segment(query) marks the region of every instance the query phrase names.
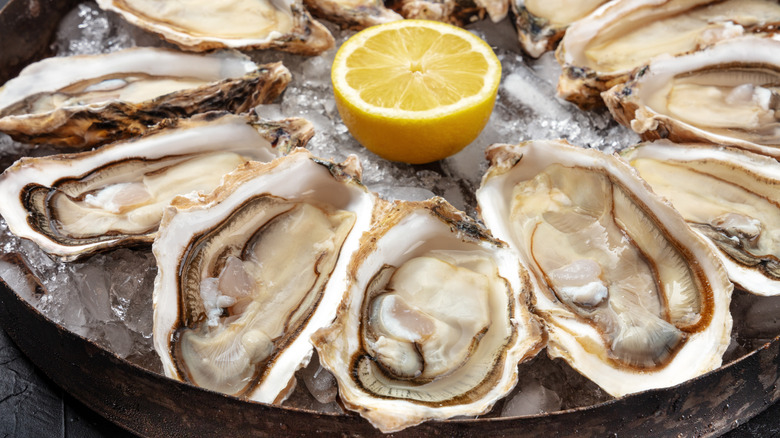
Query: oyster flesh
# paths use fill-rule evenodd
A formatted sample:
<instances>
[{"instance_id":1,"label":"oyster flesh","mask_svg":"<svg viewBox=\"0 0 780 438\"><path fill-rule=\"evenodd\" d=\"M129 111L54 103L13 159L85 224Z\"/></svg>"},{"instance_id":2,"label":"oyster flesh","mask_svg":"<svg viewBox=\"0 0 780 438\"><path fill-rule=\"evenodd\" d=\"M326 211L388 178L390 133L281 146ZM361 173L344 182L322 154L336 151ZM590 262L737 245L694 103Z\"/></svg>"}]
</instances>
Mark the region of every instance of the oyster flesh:
<instances>
[{"instance_id":1,"label":"oyster flesh","mask_svg":"<svg viewBox=\"0 0 780 438\"><path fill-rule=\"evenodd\" d=\"M751 292L760 295L780 295L780 163L773 159L737 149L693 144L674 144L664 139L651 143L645 143L625 151L623 155L657 193L667 198L697 232L709 240L715 247L732 281Z\"/></svg>"},{"instance_id":2,"label":"oyster flesh","mask_svg":"<svg viewBox=\"0 0 780 438\"><path fill-rule=\"evenodd\" d=\"M286 156L266 164L251 162L225 177L223 184L209 196L176 198L166 210L153 249L159 267L154 292L154 344L167 376L218 392L267 403L281 403L295 388L295 371L308 363L313 353L309 335L333 320L345 289L347 264L361 234L370 227L376 198L359 183L360 168L354 158L338 166L315 159L305 150L299 149Z\"/></svg>"},{"instance_id":3,"label":"oyster flesh","mask_svg":"<svg viewBox=\"0 0 780 438\"><path fill-rule=\"evenodd\" d=\"M491 164L476 195L485 225L517 251L541 286L535 290L535 313L541 317L548 332L548 355L560 358L615 397L644 390L672 386L718 367L729 342L732 323L729 308L732 287L721 264L704 241L688 227L679 213L653 193L628 164L618 158L595 150L578 148L561 141L532 141L515 146L494 144L486 152Z\"/></svg>"},{"instance_id":4,"label":"oyster flesh","mask_svg":"<svg viewBox=\"0 0 780 438\"><path fill-rule=\"evenodd\" d=\"M679 55L697 50L719 41L748 33L772 32L780 22L780 4L774 0L626 0L611 2L587 17L569 26L556 52L556 56L563 67L558 84L559 95L585 109L602 105L599 93L627 80L632 71L660 55Z\"/></svg>"},{"instance_id":5,"label":"oyster flesh","mask_svg":"<svg viewBox=\"0 0 780 438\"><path fill-rule=\"evenodd\" d=\"M556 0L514 0L511 4L515 19L514 23L518 33L518 39L524 51L532 57L537 58L546 52L554 49L563 36L566 29L570 24L587 16L609 0L582 0L578 1Z\"/></svg>"},{"instance_id":6,"label":"oyster flesh","mask_svg":"<svg viewBox=\"0 0 780 438\"><path fill-rule=\"evenodd\" d=\"M644 140L664 138L677 142L700 142L731 145L780 159L780 39L773 37L747 36L717 43L705 50L678 57L653 61L625 84L617 85L602 95L615 120L639 133Z\"/></svg>"},{"instance_id":7,"label":"oyster flesh","mask_svg":"<svg viewBox=\"0 0 780 438\"><path fill-rule=\"evenodd\" d=\"M222 176L249 160L269 161L293 148L305 145L313 134L312 124L302 119L290 119L279 121L265 121L253 116L241 116L228 113L208 113L188 119L176 119L140 138L116 143L91 151L37 158L22 158L0 175L0 213L14 234L33 241L48 253L66 260L72 260L104 249L153 242L164 207L176 196L196 191L209 192L220 183Z\"/></svg>"},{"instance_id":8,"label":"oyster flesh","mask_svg":"<svg viewBox=\"0 0 780 438\"><path fill-rule=\"evenodd\" d=\"M185 50L200 51L222 48L253 49L264 49L271 48L304 55L317 55L334 46L334 38L325 26L313 19L300 0L275 1L269 0L225 0L209 1L199 0L177 1L137 0L96 0L101 9L115 12L132 24L157 34Z\"/></svg>"},{"instance_id":9,"label":"oyster flesh","mask_svg":"<svg viewBox=\"0 0 780 438\"><path fill-rule=\"evenodd\" d=\"M383 432L397 431L431 419L444 419L459 415L475 415L487 412L498 399L506 395L518 381L518 363L535 355L544 344L539 322L528 311L531 283L527 272L512 253L480 226L439 197L416 203L396 201L373 229L363 236L360 249L350 262L350 283L342 308L333 324L317 332L313 338L321 364L333 373L338 382L340 399L348 409L358 412Z\"/></svg>"},{"instance_id":10,"label":"oyster flesh","mask_svg":"<svg viewBox=\"0 0 780 438\"><path fill-rule=\"evenodd\" d=\"M47 143L59 146L86 148L143 133L165 118L187 117L199 113L220 110L241 113L261 103L270 103L280 95L291 79L288 69L279 62L259 66L237 51L223 51L206 55L190 54L160 48L132 48L107 54L49 58L30 65L0 89L0 131L23 143Z\"/></svg>"}]
</instances>

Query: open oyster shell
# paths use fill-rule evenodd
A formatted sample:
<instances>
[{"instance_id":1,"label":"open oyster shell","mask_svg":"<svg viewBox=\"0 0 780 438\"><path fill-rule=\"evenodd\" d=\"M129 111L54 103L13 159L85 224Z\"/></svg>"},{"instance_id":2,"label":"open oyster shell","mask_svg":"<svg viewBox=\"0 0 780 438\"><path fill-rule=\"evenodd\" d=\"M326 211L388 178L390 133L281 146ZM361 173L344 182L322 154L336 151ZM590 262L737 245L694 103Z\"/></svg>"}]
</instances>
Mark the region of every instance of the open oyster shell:
<instances>
[{"instance_id":1,"label":"open oyster shell","mask_svg":"<svg viewBox=\"0 0 780 438\"><path fill-rule=\"evenodd\" d=\"M251 162L225 177L223 184L209 196L178 197L166 211L153 250L159 267L154 292L154 344L167 376L213 390L257 401L282 403L295 386L294 372L309 362L313 352L309 337L317 329L331 323L345 290L348 256L356 249L360 235L370 227L377 198L359 183L360 168L354 157L341 165L321 161L312 157L306 150L299 149L287 156L266 164Z\"/></svg>"},{"instance_id":2,"label":"open oyster shell","mask_svg":"<svg viewBox=\"0 0 780 438\"><path fill-rule=\"evenodd\" d=\"M705 50L682 56L653 61L625 84L617 85L603 94L604 100L616 120L639 134L645 140L664 138L677 142L701 142L732 145L780 159L780 124L778 117L780 106L780 39L773 37L746 36L718 43Z\"/></svg>"},{"instance_id":3,"label":"open oyster shell","mask_svg":"<svg viewBox=\"0 0 780 438\"><path fill-rule=\"evenodd\" d=\"M16 77L0 88L0 131L12 136L15 140L26 143L47 143L59 146L85 148L141 134L166 118L186 117L194 114L218 110L241 113L259 104L273 102L292 80L288 69L280 63L258 65L237 51L224 51L206 55L190 54L160 48L132 48L107 54L48 58L27 67Z\"/></svg>"},{"instance_id":4,"label":"open oyster shell","mask_svg":"<svg viewBox=\"0 0 780 438\"><path fill-rule=\"evenodd\" d=\"M48 253L66 260L72 260L104 249L153 242L164 208L175 196L197 191L208 193L220 183L222 176L249 160L270 161L296 147L304 146L313 134L313 126L303 118L277 121L260 120L255 116L240 116L227 113L209 113L188 119L176 119L140 138L112 144L92 151L36 158L24 157L0 174L0 212L13 234L33 241Z\"/></svg>"},{"instance_id":5,"label":"open oyster shell","mask_svg":"<svg viewBox=\"0 0 780 438\"><path fill-rule=\"evenodd\" d=\"M220 48L263 49L271 48L304 55L317 55L334 46L334 38L325 26L313 19L300 0L273 1L269 0L244 0L194 1L180 2L148 0L96 0L100 7L117 13L130 23L157 34L185 50L202 51Z\"/></svg>"},{"instance_id":6,"label":"open oyster shell","mask_svg":"<svg viewBox=\"0 0 780 438\"><path fill-rule=\"evenodd\" d=\"M712 242L731 280L750 292L760 295L780 295L780 163L773 159L737 149L693 144L677 144L662 140L625 150L622 154L656 192L669 200L696 232Z\"/></svg>"},{"instance_id":7,"label":"open oyster shell","mask_svg":"<svg viewBox=\"0 0 780 438\"><path fill-rule=\"evenodd\" d=\"M515 146L494 144L486 152L491 164L476 195L485 224L520 255L541 287L535 290L534 312L542 318L549 336L547 352L552 357L560 357L615 397L644 390L671 386L717 368L729 343L732 323L729 308L732 287L720 262L707 245L686 224L678 212L652 192L628 164L614 156L569 145L562 141L532 141Z\"/></svg>"},{"instance_id":8,"label":"open oyster shell","mask_svg":"<svg viewBox=\"0 0 780 438\"><path fill-rule=\"evenodd\" d=\"M509 0L394 0L389 3L393 9L397 11L406 19L422 19L439 21L459 26L464 26L484 18L486 13L495 24L505 18L509 9Z\"/></svg>"},{"instance_id":9,"label":"open oyster shell","mask_svg":"<svg viewBox=\"0 0 780 438\"><path fill-rule=\"evenodd\" d=\"M626 0L611 2L587 17L569 26L556 52L556 56L563 67L558 86L559 95L585 109L602 105L599 93L627 80L632 71L660 55L678 55L694 51L722 40L748 33L773 32L780 21L780 4L773 0Z\"/></svg>"},{"instance_id":10,"label":"open oyster shell","mask_svg":"<svg viewBox=\"0 0 780 438\"><path fill-rule=\"evenodd\" d=\"M532 57L537 58L545 52L555 49L570 24L587 16L609 0L557 0L553 1L547 0L513 0L511 4L515 19L514 23L518 33L518 39L524 51Z\"/></svg>"},{"instance_id":11,"label":"open oyster shell","mask_svg":"<svg viewBox=\"0 0 780 438\"><path fill-rule=\"evenodd\" d=\"M517 363L534 355L544 344L538 321L527 310L531 284L527 272L512 253L480 226L439 197L418 203L396 202L361 241L361 246L349 265L349 288L336 321L330 326L317 332L313 338L322 365L332 372L338 381L340 398L347 408L357 412L384 432L396 431L430 419L444 419L459 415L475 415L487 412L498 399L508 393L518 381Z\"/></svg>"}]
</instances>

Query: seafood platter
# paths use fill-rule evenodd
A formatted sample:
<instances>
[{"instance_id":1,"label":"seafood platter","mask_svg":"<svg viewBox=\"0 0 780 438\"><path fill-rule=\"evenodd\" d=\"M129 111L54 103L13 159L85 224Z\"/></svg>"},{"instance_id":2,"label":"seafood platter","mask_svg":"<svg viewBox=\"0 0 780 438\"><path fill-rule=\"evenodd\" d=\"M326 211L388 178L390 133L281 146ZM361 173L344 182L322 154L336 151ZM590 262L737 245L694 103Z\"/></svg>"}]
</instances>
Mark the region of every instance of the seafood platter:
<instances>
[{"instance_id":1,"label":"seafood platter","mask_svg":"<svg viewBox=\"0 0 780 438\"><path fill-rule=\"evenodd\" d=\"M563 2L475 0L324 0L192 2L186 4L140 0L11 0L0 13L0 164L0 323L20 349L64 390L111 421L141 436L292 435L408 436L485 434L491 436L718 436L757 415L780 398L780 38L780 2L764 0L630 0ZM361 147L344 126L334 101L329 72L338 46L365 27L402 19L436 20L463 27L488 42L502 63L501 83L492 116L480 136L458 155L417 166L384 160Z\"/></svg>"}]
</instances>

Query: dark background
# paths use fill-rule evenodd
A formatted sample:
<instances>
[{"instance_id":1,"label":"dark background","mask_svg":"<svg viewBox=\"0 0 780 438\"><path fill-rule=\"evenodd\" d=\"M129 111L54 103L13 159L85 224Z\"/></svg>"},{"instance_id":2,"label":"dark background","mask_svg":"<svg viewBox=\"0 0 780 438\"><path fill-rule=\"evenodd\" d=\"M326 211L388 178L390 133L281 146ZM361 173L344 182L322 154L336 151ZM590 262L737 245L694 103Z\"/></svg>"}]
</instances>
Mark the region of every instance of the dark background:
<instances>
[{"instance_id":1,"label":"dark background","mask_svg":"<svg viewBox=\"0 0 780 438\"><path fill-rule=\"evenodd\" d=\"M8 337L4 331L0 329L0 438L11 437L56 437L79 438L83 437L110 438L132 437L133 435L109 422L64 392L29 362ZM780 403L776 403L763 413L724 436L728 438L761 437L780 437ZM4 7L9 0L0 0L0 10Z\"/></svg>"}]
</instances>

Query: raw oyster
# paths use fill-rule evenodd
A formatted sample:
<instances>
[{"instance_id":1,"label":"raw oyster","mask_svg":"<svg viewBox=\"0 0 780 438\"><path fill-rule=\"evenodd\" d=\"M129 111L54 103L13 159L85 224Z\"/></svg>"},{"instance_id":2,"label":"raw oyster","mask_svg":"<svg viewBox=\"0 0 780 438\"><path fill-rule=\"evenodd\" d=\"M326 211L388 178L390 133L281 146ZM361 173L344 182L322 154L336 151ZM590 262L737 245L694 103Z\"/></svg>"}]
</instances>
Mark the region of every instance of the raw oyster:
<instances>
[{"instance_id":1,"label":"raw oyster","mask_svg":"<svg viewBox=\"0 0 780 438\"><path fill-rule=\"evenodd\" d=\"M578 148L561 141L532 141L515 146L494 144L486 152L491 164L476 195L483 220L497 237L508 242L526 262L541 288L536 289L534 312L543 319L549 336L547 352L552 357L560 357L615 397L644 390L672 386L718 367L729 343L732 323L729 308L732 287L722 266L708 246L686 224L678 212L652 192L629 165L618 158L595 150Z\"/></svg>"},{"instance_id":2,"label":"raw oyster","mask_svg":"<svg viewBox=\"0 0 780 438\"><path fill-rule=\"evenodd\" d=\"M203 51L220 48L261 49L272 48L304 55L317 55L334 46L334 38L325 26L313 19L300 0L278 1L268 0L168 1L146 0L96 0L100 7L117 13L130 23L157 34L185 50Z\"/></svg>"},{"instance_id":3,"label":"raw oyster","mask_svg":"<svg viewBox=\"0 0 780 438\"><path fill-rule=\"evenodd\" d=\"M396 202L371 231L363 236L360 249L350 264L349 288L336 321L330 326L317 332L313 338L322 365L331 371L338 381L340 398L347 408L358 412L383 432L397 431L429 419L443 419L459 415L476 415L488 411L497 399L507 394L518 381L517 363L534 355L544 344L538 321L527 310L531 284L528 274L513 254L480 226L439 197L418 203Z\"/></svg>"},{"instance_id":4,"label":"raw oyster","mask_svg":"<svg viewBox=\"0 0 780 438\"><path fill-rule=\"evenodd\" d=\"M291 79L289 71L280 63L258 65L237 51L225 51L205 55L189 54L158 48L133 48L107 54L49 58L30 65L0 89L0 131L12 136L15 140L26 143L48 143L60 146L85 148L143 133L165 118L186 117L198 113L216 110L244 112L259 104L271 102L279 96Z\"/></svg>"},{"instance_id":5,"label":"raw oyster","mask_svg":"<svg viewBox=\"0 0 780 438\"><path fill-rule=\"evenodd\" d=\"M323 18L339 24L344 28L362 29L371 26L387 22L403 19L403 17L395 12L385 7L383 0L304 0L306 7L314 16Z\"/></svg>"},{"instance_id":6,"label":"raw oyster","mask_svg":"<svg viewBox=\"0 0 780 438\"><path fill-rule=\"evenodd\" d=\"M627 80L632 71L660 55L676 55L691 52L719 41L746 33L773 32L780 21L780 4L773 0L626 0L611 2L585 18L569 26L555 54L563 67L558 86L559 95L585 109L602 105L599 93Z\"/></svg>"},{"instance_id":7,"label":"raw oyster","mask_svg":"<svg viewBox=\"0 0 780 438\"><path fill-rule=\"evenodd\" d=\"M459 26L463 26L484 19L486 11L492 22L497 23L506 17L509 7L509 0L394 0L390 2L391 7L407 19L424 19L445 22Z\"/></svg>"},{"instance_id":8,"label":"raw oyster","mask_svg":"<svg viewBox=\"0 0 780 438\"><path fill-rule=\"evenodd\" d=\"M712 242L732 281L751 292L760 295L780 295L780 163L773 159L737 149L693 144L680 145L663 140L651 143L646 143L625 151L623 155L657 193L667 198L697 232Z\"/></svg>"},{"instance_id":9,"label":"raw oyster","mask_svg":"<svg viewBox=\"0 0 780 438\"><path fill-rule=\"evenodd\" d=\"M251 162L225 177L223 184L209 196L176 198L165 212L153 250L159 264L154 293L154 343L167 376L213 390L257 401L281 403L295 387L294 373L309 362L313 351L309 338L315 330L333 321L345 289L347 264L361 234L370 227L376 198L359 183L359 165L354 157L340 166L314 159L306 150L299 149L287 156L265 164Z\"/></svg>"},{"instance_id":10,"label":"raw oyster","mask_svg":"<svg viewBox=\"0 0 780 438\"><path fill-rule=\"evenodd\" d=\"M518 38L523 50L531 56L537 58L546 52L554 49L563 36L566 29L570 24L587 16L609 0L592 0L576 1L557 0L553 1L545 0L514 0L511 4L515 19L515 24L518 34Z\"/></svg>"},{"instance_id":11,"label":"raw oyster","mask_svg":"<svg viewBox=\"0 0 780 438\"><path fill-rule=\"evenodd\" d=\"M38 158L22 158L0 175L0 212L15 235L32 240L48 253L69 261L104 249L143 243L150 244L154 238L164 208L174 196L195 191L209 192L220 183L222 175L231 171L249 159L269 161L293 148L305 145L314 132L310 123L302 119L275 121L260 120L254 116L240 116L227 113L208 113L188 119L176 119L140 138L108 145L92 151Z\"/></svg>"},{"instance_id":12,"label":"raw oyster","mask_svg":"<svg viewBox=\"0 0 780 438\"><path fill-rule=\"evenodd\" d=\"M673 58L656 60L640 71L628 82L614 87L603 94L604 100L617 121L639 133L644 140L664 138L677 142L701 142L732 145L780 159L780 124L778 116L780 108L780 39L747 36L722 42L702 51Z\"/></svg>"}]
</instances>

